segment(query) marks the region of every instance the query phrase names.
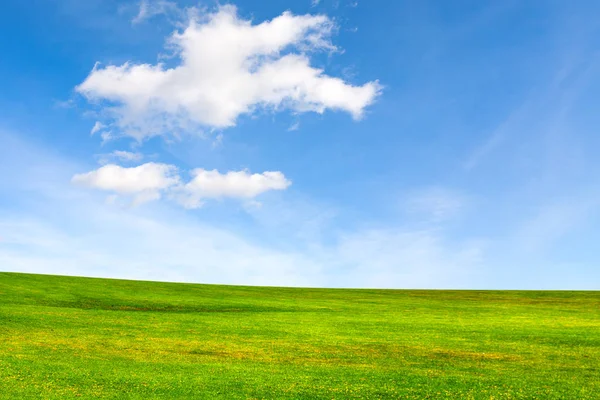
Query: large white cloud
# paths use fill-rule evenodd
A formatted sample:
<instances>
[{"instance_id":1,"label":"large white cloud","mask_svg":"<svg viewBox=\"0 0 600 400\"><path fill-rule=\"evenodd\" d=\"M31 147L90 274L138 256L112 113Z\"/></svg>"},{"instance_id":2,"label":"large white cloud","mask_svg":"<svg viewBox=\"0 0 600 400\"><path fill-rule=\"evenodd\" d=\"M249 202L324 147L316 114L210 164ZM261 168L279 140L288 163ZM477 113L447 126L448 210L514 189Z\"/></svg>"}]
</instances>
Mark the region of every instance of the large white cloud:
<instances>
[{"instance_id":1,"label":"large white cloud","mask_svg":"<svg viewBox=\"0 0 600 400\"><path fill-rule=\"evenodd\" d=\"M76 90L90 100L111 102L105 110L114 126L127 135L142 139L149 136L182 132L201 127L222 128L233 126L240 115L251 113L261 108L275 110L290 109L296 112L323 112L327 109L348 111L356 120L363 115L365 108L375 100L381 88L376 80L357 87L335 77L327 76L323 70L311 66L309 54L317 50L330 50L334 48L329 39L334 26L331 20L323 15L296 15L286 12L272 20L256 24L239 17L234 6L228 5L200 18L192 18L184 30L173 34L169 39L169 48L174 49L178 58L177 65L170 68L160 63L155 65L128 63L121 65L96 66L85 80Z\"/></svg>"},{"instance_id":2,"label":"large white cloud","mask_svg":"<svg viewBox=\"0 0 600 400\"><path fill-rule=\"evenodd\" d=\"M231 171L224 173L214 170L195 169L191 171L192 180L183 184L176 167L172 165L149 162L140 166L128 168L113 164L106 165L96 170L73 176L72 183L119 194L133 196L135 204L161 198L161 193L168 193L170 197L187 208L196 208L201 206L204 199L215 198L232 198L249 199L271 190L283 190L290 186L291 182L280 171L268 171L252 174L247 171Z\"/></svg>"}]
</instances>

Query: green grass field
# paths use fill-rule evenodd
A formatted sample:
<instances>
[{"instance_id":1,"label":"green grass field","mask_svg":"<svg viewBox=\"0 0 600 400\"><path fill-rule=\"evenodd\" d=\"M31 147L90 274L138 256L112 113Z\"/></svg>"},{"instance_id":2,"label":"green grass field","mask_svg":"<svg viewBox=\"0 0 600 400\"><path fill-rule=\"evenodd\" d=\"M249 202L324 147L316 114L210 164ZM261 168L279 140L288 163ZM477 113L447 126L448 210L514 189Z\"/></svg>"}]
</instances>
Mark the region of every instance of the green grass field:
<instances>
[{"instance_id":1,"label":"green grass field","mask_svg":"<svg viewBox=\"0 0 600 400\"><path fill-rule=\"evenodd\" d=\"M300 289L181 284L0 273L0 399L131 398L323 399L434 398L463 399L577 399L600 398L600 292L433 291Z\"/></svg>"}]
</instances>

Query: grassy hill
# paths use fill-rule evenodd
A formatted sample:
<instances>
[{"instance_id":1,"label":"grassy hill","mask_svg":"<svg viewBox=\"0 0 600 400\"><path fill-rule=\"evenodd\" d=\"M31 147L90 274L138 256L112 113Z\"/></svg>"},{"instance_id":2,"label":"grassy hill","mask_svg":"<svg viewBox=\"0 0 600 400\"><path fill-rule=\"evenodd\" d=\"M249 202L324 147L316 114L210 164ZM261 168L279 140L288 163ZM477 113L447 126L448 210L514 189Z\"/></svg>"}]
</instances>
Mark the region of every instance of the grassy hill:
<instances>
[{"instance_id":1,"label":"grassy hill","mask_svg":"<svg viewBox=\"0 0 600 400\"><path fill-rule=\"evenodd\" d=\"M0 399L112 398L119 399L178 398L311 399L444 398L453 399L571 399L600 398L600 292L439 291L298 289L181 284L0 273Z\"/></svg>"}]
</instances>

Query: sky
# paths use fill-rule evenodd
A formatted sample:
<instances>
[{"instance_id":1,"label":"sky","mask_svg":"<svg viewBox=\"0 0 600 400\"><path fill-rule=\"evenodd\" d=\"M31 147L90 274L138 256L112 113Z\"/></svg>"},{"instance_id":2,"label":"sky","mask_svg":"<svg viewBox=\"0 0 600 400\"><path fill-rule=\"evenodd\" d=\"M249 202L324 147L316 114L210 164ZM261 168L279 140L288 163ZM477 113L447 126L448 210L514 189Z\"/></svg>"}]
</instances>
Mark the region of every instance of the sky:
<instances>
[{"instance_id":1,"label":"sky","mask_svg":"<svg viewBox=\"0 0 600 400\"><path fill-rule=\"evenodd\" d=\"M600 111L600 3L592 0L565 1L321 0L216 2L177 0L4 0L0 12L0 271L185 282L320 287L459 289L600 289Z\"/></svg>"}]
</instances>

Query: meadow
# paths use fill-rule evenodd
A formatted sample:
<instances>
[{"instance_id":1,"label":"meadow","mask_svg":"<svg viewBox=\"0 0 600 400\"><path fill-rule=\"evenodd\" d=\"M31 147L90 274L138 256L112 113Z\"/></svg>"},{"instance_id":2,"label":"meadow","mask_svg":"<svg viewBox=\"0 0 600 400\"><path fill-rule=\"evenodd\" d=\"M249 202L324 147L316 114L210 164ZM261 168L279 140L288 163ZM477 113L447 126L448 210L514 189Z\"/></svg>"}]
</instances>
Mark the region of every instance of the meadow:
<instances>
[{"instance_id":1,"label":"meadow","mask_svg":"<svg viewBox=\"0 0 600 400\"><path fill-rule=\"evenodd\" d=\"M168 398L215 399L600 399L600 292L371 290L277 288L165 283L6 273L0 273L0 399L65 399L76 398L139 399Z\"/></svg>"}]
</instances>

